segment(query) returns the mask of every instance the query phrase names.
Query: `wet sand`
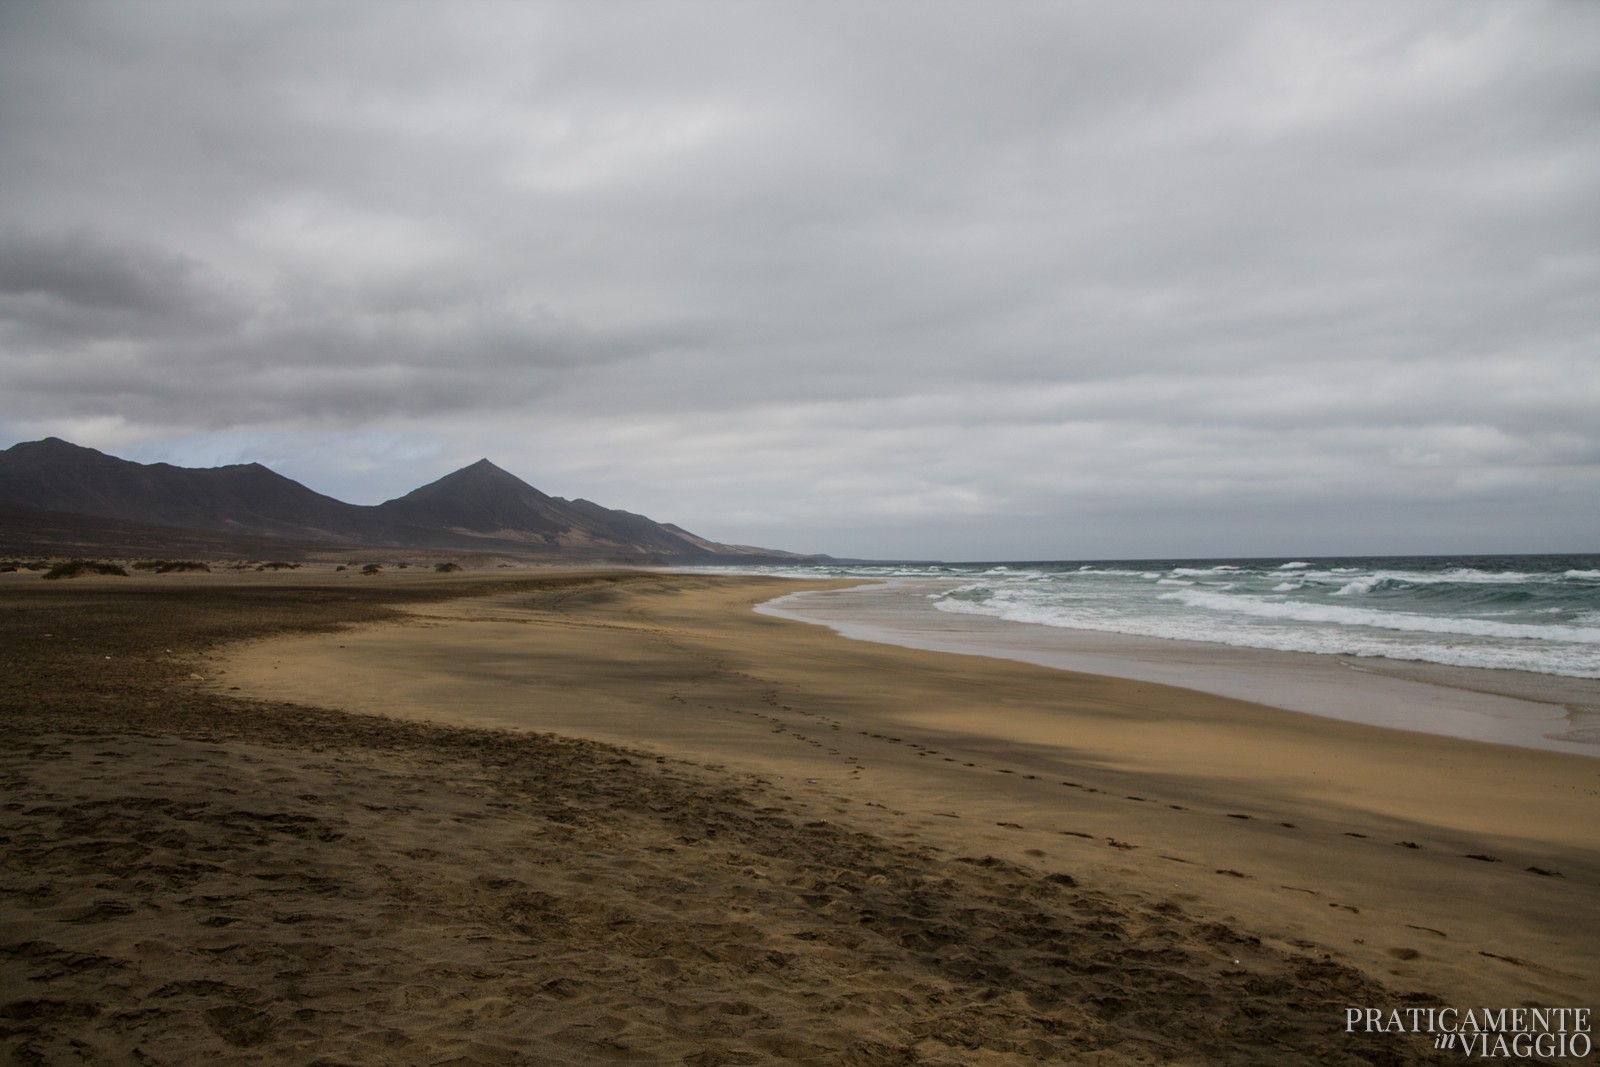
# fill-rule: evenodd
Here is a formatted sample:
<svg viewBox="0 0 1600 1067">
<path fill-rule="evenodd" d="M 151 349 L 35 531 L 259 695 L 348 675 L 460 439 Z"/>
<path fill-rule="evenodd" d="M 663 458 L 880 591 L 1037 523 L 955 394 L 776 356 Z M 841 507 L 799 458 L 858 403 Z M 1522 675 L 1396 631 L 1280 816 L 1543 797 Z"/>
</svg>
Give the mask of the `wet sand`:
<svg viewBox="0 0 1600 1067">
<path fill-rule="evenodd" d="M 761 613 L 824 625 L 848 637 L 930 650 L 994 656 L 1063 669 L 1172 685 L 1347 721 L 1600 758 L 1600 681 L 1355 656 L 1290 652 L 1017 623 L 975 615 L 946 613 L 933 606 L 929 595 L 952 588 L 957 582 L 902 579 L 829 590 L 796 592 L 757 607 Z"/>
<path fill-rule="evenodd" d="M 794 586 L 775 580 L 651 574 L 512 576 L 453 581 L 294 574 L 234 582 L 200 576 L 0 589 L 8 664 L 0 906 L 0 1055 L 50 1062 L 600 1063 L 1455 1062 L 1421 1036 L 1345 1033 L 1346 1007 L 1594 1005 L 1596 1001 L 1599 760 L 1369 728 L 1156 685 L 844 640 L 822 628 L 756 615 L 752 606 Z"/>
</svg>

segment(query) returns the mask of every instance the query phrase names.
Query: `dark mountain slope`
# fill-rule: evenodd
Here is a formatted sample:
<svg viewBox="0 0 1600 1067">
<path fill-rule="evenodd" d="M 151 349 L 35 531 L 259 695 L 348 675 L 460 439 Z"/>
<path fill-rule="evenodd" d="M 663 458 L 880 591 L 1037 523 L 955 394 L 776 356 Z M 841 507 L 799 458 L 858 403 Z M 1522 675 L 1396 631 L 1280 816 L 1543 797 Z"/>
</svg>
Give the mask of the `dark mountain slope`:
<svg viewBox="0 0 1600 1067">
<path fill-rule="evenodd" d="M 434 528 L 455 529 L 479 535 L 543 536 L 557 534 L 571 525 L 554 506 L 554 499 L 484 459 L 381 505 L 376 509 L 401 521 Z"/>
<path fill-rule="evenodd" d="M 796 559 L 797 554 L 719 544 L 639 515 L 608 509 L 588 501 L 553 498 L 484 459 L 378 507 L 351 505 L 318 493 L 257 463 L 194 470 L 166 464 L 140 464 L 52 438 L 0 450 L 0 506 L 110 519 L 131 523 L 300 542 L 504 552 L 577 559 L 636 559 L 671 562 L 711 562 L 754 559 Z"/>
<path fill-rule="evenodd" d="M 644 516 L 606 508 L 583 499 L 572 501 L 547 495 L 484 458 L 400 498 L 379 505 L 377 510 L 407 524 L 448 530 L 456 534 L 538 544 L 566 551 L 586 553 L 622 551 L 669 557 L 711 557 L 747 551 L 687 537 Z"/>
<path fill-rule="evenodd" d="M 247 534 L 261 534 L 319 540 L 355 535 L 370 524 L 363 509 L 317 493 L 256 463 L 195 470 L 162 463 L 146 465 L 114 457 L 54 438 L 19 444 L 0 454 L 0 500 L 41 509 L 146 523 Z"/>
</svg>

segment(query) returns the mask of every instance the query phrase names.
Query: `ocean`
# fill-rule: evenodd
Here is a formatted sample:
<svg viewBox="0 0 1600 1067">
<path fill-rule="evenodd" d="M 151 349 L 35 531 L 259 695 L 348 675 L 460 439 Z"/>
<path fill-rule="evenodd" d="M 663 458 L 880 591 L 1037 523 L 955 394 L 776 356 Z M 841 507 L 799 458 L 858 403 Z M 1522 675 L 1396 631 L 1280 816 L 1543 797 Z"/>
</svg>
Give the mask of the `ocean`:
<svg viewBox="0 0 1600 1067">
<path fill-rule="evenodd" d="M 948 586 L 923 593 L 940 612 L 990 617 L 1015 623 L 1287 651 L 1367 657 L 1600 679 L 1600 555 L 1536 556 L 1097 561 L 754 568 L 760 572 L 803 577 L 935 581 Z"/>
<path fill-rule="evenodd" d="M 870 580 L 872 587 L 832 594 L 802 593 L 771 605 L 770 612 L 832 626 L 849 636 L 919 647 L 1006 656 L 1064 668 L 1170 683 L 1334 717 L 1484 740 L 1600 754 L 1600 555 L 1537 555 L 1047 561 L 746 567 L 738 571 L 798 577 Z M 1355 673 L 1410 678 L 1410 683 L 1354 689 Z"/>
</svg>

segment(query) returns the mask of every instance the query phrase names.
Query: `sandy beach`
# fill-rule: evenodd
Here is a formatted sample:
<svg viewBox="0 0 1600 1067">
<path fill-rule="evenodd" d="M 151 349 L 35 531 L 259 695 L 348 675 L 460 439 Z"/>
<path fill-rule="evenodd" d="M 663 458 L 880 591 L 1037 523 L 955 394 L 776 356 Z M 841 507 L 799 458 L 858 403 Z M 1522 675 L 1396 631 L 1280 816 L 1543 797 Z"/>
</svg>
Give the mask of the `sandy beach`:
<svg viewBox="0 0 1600 1067">
<path fill-rule="evenodd" d="M 15 1062 L 891 1064 L 1459 1062 L 1426 1034 L 1348 1032 L 1350 1009 L 1599 1007 L 1600 759 L 1345 723 L 1160 684 L 848 640 L 826 629 L 752 610 L 798 585 L 780 580 L 639 572 L 362 575 L 305 572 L 2 582 L 5 816 L 0 821 L 0 1054 Z"/>
<path fill-rule="evenodd" d="M 1171 685 L 1341 720 L 1600 758 L 1600 680 L 1503 669 L 1492 670 L 1404 659 L 1299 652 L 1015 622 L 937 610 L 933 598 L 961 582 L 899 579 L 835 589 L 798 591 L 757 606 L 761 613 L 824 625 L 848 637 L 930 650 L 983 655 L 1073 671 Z"/>
</svg>

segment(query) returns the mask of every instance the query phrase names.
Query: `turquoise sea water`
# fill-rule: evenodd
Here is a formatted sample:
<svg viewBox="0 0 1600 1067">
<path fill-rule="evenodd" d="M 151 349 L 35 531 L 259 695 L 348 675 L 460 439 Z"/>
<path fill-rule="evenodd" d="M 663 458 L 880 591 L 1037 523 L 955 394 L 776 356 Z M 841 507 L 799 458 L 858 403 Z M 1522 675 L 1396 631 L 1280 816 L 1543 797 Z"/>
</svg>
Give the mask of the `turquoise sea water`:
<svg viewBox="0 0 1600 1067">
<path fill-rule="evenodd" d="M 737 569 L 799 577 L 914 580 L 938 610 L 958 615 L 985 616 L 1020 624 L 1219 643 L 1251 648 L 1370 657 L 1600 680 L 1600 555 L 1357 557 L 1308 559 L 1156 560 L 794 566 Z"/>
</svg>

